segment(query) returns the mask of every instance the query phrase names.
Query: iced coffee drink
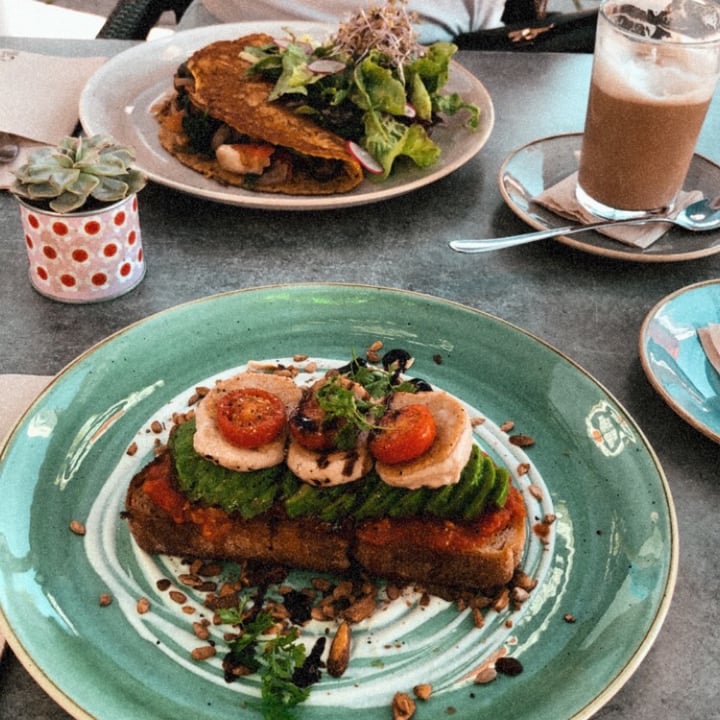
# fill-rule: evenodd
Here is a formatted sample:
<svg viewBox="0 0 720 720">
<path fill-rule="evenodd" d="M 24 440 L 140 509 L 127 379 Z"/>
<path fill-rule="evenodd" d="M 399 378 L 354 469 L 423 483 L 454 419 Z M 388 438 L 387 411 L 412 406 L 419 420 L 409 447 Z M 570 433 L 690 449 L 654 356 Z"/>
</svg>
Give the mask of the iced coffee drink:
<svg viewBox="0 0 720 720">
<path fill-rule="evenodd" d="M 669 4 L 639 1 L 627 4 L 606 0 L 600 10 L 589 101 L 581 153 L 577 194 L 579 202 L 593 214 L 613 218 L 627 218 L 649 211 L 670 209 L 684 182 L 704 118 L 720 74 L 720 6 L 709 0 L 686 0 Z"/>
</svg>

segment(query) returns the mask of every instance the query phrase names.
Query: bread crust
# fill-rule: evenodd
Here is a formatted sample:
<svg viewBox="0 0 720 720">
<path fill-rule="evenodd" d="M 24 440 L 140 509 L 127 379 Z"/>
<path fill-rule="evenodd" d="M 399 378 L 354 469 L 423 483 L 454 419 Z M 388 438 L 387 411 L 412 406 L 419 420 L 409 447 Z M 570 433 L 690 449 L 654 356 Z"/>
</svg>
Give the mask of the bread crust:
<svg viewBox="0 0 720 720">
<path fill-rule="evenodd" d="M 500 515 L 486 514 L 474 521 L 458 523 L 432 518 L 405 520 L 385 518 L 354 523 L 328 523 L 312 518 L 288 518 L 280 507 L 248 520 L 214 508 L 212 524 L 187 521 L 195 509 L 204 512 L 202 506 L 185 501 L 182 518 L 158 506 L 143 488 L 148 479 L 163 477 L 176 488 L 174 466 L 169 450 L 165 450 L 131 480 L 126 496 L 125 514 L 131 533 L 140 547 L 151 554 L 162 553 L 194 558 L 260 562 L 310 570 L 345 574 L 359 569 L 372 576 L 429 586 L 489 593 L 510 582 L 521 559 L 526 537 L 526 510 L 519 492 L 512 487 L 508 502 Z"/>
</svg>

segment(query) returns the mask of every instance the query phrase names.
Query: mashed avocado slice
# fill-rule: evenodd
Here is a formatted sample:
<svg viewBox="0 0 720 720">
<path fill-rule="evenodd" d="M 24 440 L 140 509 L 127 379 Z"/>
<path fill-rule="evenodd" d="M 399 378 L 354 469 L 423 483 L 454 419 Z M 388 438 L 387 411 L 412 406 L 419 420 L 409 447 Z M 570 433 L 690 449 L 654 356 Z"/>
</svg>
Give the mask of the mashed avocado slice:
<svg viewBox="0 0 720 720">
<path fill-rule="evenodd" d="M 329 488 L 316 487 L 301 481 L 283 464 L 271 468 L 247 472 L 237 472 L 217 465 L 200 456 L 193 448 L 194 419 L 175 427 L 169 438 L 169 447 L 174 460 L 179 488 L 192 501 L 217 506 L 248 519 L 266 512 L 277 503 L 281 503 L 289 517 L 313 516 L 327 522 L 336 522 L 344 518 L 371 519 L 387 516 L 402 518 L 425 515 L 458 520 L 471 520 L 479 516 L 490 505 L 502 507 L 507 497 L 510 477 L 506 469 L 500 468 L 475 445 L 458 483 L 435 490 L 425 488 L 413 490 L 392 487 L 381 481 L 374 470 L 359 481 Z"/>
</svg>

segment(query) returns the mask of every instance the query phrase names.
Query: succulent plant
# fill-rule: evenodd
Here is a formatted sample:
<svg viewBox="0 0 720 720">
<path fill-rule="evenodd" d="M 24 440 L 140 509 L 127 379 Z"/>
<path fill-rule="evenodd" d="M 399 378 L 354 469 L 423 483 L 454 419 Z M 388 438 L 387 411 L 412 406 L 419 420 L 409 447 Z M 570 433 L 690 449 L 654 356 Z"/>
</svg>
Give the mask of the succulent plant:
<svg viewBox="0 0 720 720">
<path fill-rule="evenodd" d="M 110 136 L 94 135 L 87 137 L 65 137 L 58 146 L 40 148 L 31 154 L 28 161 L 15 172 L 16 179 L 10 189 L 14 194 L 37 204 L 47 203 L 51 209 L 59 213 L 68 213 L 81 209 L 91 198 L 102 204 L 116 202 L 140 190 L 145 184 L 146 178 L 140 171 L 131 167 L 135 155 L 131 148 L 117 145 Z"/>
</svg>

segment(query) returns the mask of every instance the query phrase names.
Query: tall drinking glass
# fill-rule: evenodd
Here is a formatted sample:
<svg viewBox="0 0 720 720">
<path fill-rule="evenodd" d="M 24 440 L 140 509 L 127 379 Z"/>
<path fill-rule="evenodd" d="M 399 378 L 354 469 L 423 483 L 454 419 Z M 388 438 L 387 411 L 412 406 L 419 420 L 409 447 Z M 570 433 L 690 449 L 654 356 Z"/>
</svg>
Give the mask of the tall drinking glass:
<svg viewBox="0 0 720 720">
<path fill-rule="evenodd" d="M 650 211 L 671 210 L 688 171 L 702 124 L 720 75 L 720 4 L 710 0 L 636 0 L 604 0 L 599 13 L 590 92 L 582 146 L 576 195 L 581 205 L 593 214 L 612 219 L 628 219 Z"/>
</svg>

